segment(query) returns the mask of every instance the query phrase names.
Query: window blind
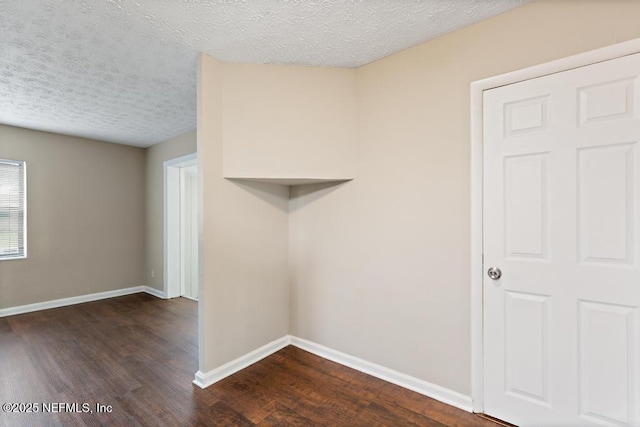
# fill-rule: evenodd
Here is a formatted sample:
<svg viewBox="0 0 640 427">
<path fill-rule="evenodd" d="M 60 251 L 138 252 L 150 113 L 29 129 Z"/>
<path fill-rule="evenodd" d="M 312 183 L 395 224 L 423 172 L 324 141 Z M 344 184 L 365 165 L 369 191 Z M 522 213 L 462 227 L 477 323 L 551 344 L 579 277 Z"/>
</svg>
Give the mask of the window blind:
<svg viewBox="0 0 640 427">
<path fill-rule="evenodd" d="M 26 256 L 26 192 L 25 183 L 26 177 L 25 173 L 26 169 L 25 162 L 21 161 L 6 160 L 0 159 L 0 260 L 15 258 L 22 258 Z"/>
</svg>

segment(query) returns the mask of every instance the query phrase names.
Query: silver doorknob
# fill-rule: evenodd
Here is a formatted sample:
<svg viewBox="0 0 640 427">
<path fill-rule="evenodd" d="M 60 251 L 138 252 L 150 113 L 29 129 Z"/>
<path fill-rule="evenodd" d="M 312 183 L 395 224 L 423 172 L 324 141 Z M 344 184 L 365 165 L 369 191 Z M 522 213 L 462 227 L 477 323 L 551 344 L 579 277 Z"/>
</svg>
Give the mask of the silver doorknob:
<svg viewBox="0 0 640 427">
<path fill-rule="evenodd" d="M 500 269 L 496 267 L 492 267 L 488 269 L 487 273 L 490 278 L 494 280 L 498 280 L 501 277 L 502 273 Z"/>
</svg>

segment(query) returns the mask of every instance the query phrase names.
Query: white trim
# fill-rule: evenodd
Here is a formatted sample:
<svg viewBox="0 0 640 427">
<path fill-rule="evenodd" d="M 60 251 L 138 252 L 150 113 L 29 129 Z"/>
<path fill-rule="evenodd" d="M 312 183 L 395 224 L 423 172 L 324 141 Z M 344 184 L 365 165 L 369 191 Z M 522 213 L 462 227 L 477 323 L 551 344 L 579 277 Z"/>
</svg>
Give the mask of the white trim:
<svg viewBox="0 0 640 427">
<path fill-rule="evenodd" d="M 203 389 L 241 370 L 257 362 L 291 344 L 291 339 L 288 335 L 269 343 L 253 351 L 221 366 L 205 373 L 201 371 L 196 372 L 193 383 Z"/>
<path fill-rule="evenodd" d="M 180 270 L 179 275 L 179 295 L 181 296 L 185 294 L 185 267 L 186 269 L 185 261 L 186 243 L 185 239 L 186 227 L 185 221 L 186 215 L 186 204 L 185 189 L 186 185 L 185 178 L 185 168 L 181 167 L 178 170 L 178 182 L 179 192 L 178 196 L 179 206 L 179 218 L 178 222 L 179 238 L 180 247 L 179 248 L 179 266 Z"/>
<path fill-rule="evenodd" d="M 385 367 L 329 348 L 324 346 L 298 337 L 287 335 L 206 373 L 198 371 L 193 382 L 201 388 L 205 388 L 259 361 L 287 346 L 292 345 L 326 359 L 413 391 L 466 411 L 472 413 L 472 402 L 471 397 Z"/>
<path fill-rule="evenodd" d="M 180 169 L 176 166 L 167 166 L 165 161 L 164 174 L 164 262 L 163 287 L 165 294 L 168 298 L 180 297 L 180 278 L 181 274 L 180 257 L 181 246 L 180 237 L 180 213 L 181 209 L 180 204 Z"/>
<path fill-rule="evenodd" d="M 152 287 L 146 286 L 144 286 L 144 292 L 151 295 L 161 299 L 166 299 L 165 294 L 164 292 Z"/>
<path fill-rule="evenodd" d="M 179 192 L 179 176 L 178 167 L 194 164 L 198 157 L 197 152 L 176 158 L 164 161 L 163 164 L 163 254 L 164 258 L 163 275 L 163 285 L 164 293 L 167 298 L 176 297 L 180 296 L 180 272 L 179 259 L 180 235 L 179 228 L 177 233 L 170 233 L 171 226 L 169 222 L 170 207 L 169 198 L 177 200 L 170 205 L 178 212 L 172 212 L 173 217 L 177 214 L 178 222 L 180 213 Z M 173 250 L 177 248 L 178 260 L 170 258 L 170 246 Z M 178 181 L 171 185 L 170 175 Z M 168 168 L 176 168 L 175 172 Z M 172 265 L 177 262 L 177 266 Z"/>
<path fill-rule="evenodd" d="M 23 222 L 22 226 L 23 230 L 23 249 L 21 253 L 17 255 L 0 255 L 0 261 L 18 260 L 27 259 L 28 239 L 28 233 L 27 226 L 28 222 L 27 197 L 27 193 L 28 189 L 27 185 L 27 164 L 26 160 L 20 160 L 0 159 L 0 163 L 2 163 L 20 167 L 22 165 L 22 202 L 23 208 L 22 212 L 23 216 Z"/>
<path fill-rule="evenodd" d="M 291 336 L 291 344 L 299 348 L 324 358 L 399 386 L 413 391 L 468 412 L 472 412 L 472 402 L 471 397 L 451 390 L 446 388 L 385 367 L 329 348 L 310 341 Z"/>
<path fill-rule="evenodd" d="M 22 254 L 25 260 L 28 256 L 28 208 L 27 204 L 28 200 L 27 194 L 28 190 L 28 175 L 27 164 L 26 160 L 21 163 L 23 163 L 23 254 Z"/>
<path fill-rule="evenodd" d="M 164 166 L 176 166 L 180 167 L 184 166 L 195 165 L 197 160 L 197 152 L 185 155 L 175 158 L 167 160 L 163 162 Z"/>
<path fill-rule="evenodd" d="M 198 301 L 197 297 L 187 296 L 186 286 L 187 280 L 187 270 L 189 263 L 193 261 L 193 247 L 195 244 L 196 250 L 195 256 L 198 257 L 198 239 L 197 234 L 195 240 L 192 239 L 191 230 L 187 230 L 187 224 L 198 227 L 197 212 L 198 195 L 197 184 L 198 174 L 197 163 L 189 162 L 181 165 L 179 170 L 180 192 L 179 196 L 180 202 L 180 218 L 179 222 L 180 236 L 180 292 L 179 296 Z M 187 260 L 187 246 L 191 244 L 191 252 L 192 256 Z M 193 218 L 194 212 L 196 215 L 196 224 L 191 224 L 191 219 L 187 220 L 188 217 Z M 192 280 L 198 280 L 198 276 L 194 277 L 188 276 Z M 195 212 L 192 210 L 194 201 L 196 204 Z M 189 180 L 190 176 L 195 182 Z M 194 192 L 194 186 L 196 191 Z"/>
<path fill-rule="evenodd" d="M 133 287 L 115 290 L 96 293 L 66 298 L 48 301 L 1 309 L 0 310 L 0 317 L 4 317 L 43 310 L 67 306 L 100 300 L 138 293 L 145 292 L 160 298 L 163 298 L 162 294 L 156 289 L 144 286 Z"/>
<path fill-rule="evenodd" d="M 640 38 L 590 51 L 478 81 L 471 83 L 471 266 L 471 374 L 473 405 L 473 412 L 483 412 L 483 338 L 482 334 L 483 312 L 482 290 L 484 273 L 482 261 L 483 245 L 482 225 L 483 177 L 483 132 L 482 123 L 483 91 L 519 82 L 629 55 L 640 53 Z"/>
</svg>

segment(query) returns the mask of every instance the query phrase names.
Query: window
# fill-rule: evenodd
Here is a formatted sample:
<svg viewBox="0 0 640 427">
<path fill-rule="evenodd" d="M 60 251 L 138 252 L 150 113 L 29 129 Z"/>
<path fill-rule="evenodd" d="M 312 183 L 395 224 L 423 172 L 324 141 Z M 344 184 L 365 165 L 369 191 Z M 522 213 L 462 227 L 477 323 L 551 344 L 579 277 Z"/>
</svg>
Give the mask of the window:
<svg viewBox="0 0 640 427">
<path fill-rule="evenodd" d="M 22 258 L 26 258 L 26 166 L 24 161 L 17 161 L 0 159 L 0 260 Z"/>
</svg>

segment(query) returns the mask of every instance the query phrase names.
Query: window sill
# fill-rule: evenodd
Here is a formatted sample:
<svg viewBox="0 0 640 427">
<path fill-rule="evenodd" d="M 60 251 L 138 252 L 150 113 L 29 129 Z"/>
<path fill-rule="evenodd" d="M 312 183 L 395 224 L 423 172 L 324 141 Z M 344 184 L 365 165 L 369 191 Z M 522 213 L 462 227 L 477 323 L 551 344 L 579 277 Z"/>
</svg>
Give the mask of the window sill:
<svg viewBox="0 0 640 427">
<path fill-rule="evenodd" d="M 5 261 L 14 260 L 18 260 L 25 259 L 28 257 L 25 255 L 17 255 L 15 256 L 0 256 L 0 262 Z"/>
</svg>

